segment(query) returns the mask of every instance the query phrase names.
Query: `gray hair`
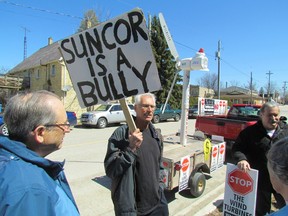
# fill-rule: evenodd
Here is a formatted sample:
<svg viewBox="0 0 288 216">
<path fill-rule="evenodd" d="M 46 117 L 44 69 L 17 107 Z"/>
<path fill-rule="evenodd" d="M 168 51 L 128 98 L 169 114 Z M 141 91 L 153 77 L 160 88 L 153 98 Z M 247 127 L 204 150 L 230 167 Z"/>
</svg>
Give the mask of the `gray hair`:
<svg viewBox="0 0 288 216">
<path fill-rule="evenodd" d="M 267 154 L 268 164 L 273 171 L 277 178 L 285 184 L 288 185 L 288 156 L 287 158 L 288 152 L 288 137 L 284 137 L 286 138 L 281 139 L 272 145 L 271 149 L 269 150 Z"/>
<path fill-rule="evenodd" d="M 156 102 L 156 98 L 154 94 L 150 93 L 146 93 L 142 94 L 136 95 L 134 99 L 135 99 L 135 105 L 137 105 L 141 103 L 141 99 L 143 96 L 147 96 L 152 98 L 155 104 Z"/>
<path fill-rule="evenodd" d="M 269 102 L 264 103 L 261 108 L 260 110 L 262 114 L 263 113 L 264 113 L 266 109 L 268 109 L 276 107 L 279 109 L 279 104 L 273 101 L 269 101 Z"/>
<path fill-rule="evenodd" d="M 53 93 L 43 90 L 32 92 L 21 92 L 10 98 L 5 108 L 4 115 L 3 117 L 9 133 L 9 137 L 14 140 L 25 142 L 30 132 L 34 130 L 37 126 L 42 125 L 48 124 L 55 123 L 56 119 L 55 113 L 50 105 L 47 105 L 46 100 L 49 98 L 54 97 L 59 99 L 59 97 Z"/>
</svg>

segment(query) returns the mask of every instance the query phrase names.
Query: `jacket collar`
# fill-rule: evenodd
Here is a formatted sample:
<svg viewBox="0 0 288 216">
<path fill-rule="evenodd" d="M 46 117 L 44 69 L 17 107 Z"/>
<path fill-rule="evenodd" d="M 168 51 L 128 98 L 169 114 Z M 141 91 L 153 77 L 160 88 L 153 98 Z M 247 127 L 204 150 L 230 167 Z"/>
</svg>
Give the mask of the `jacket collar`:
<svg viewBox="0 0 288 216">
<path fill-rule="evenodd" d="M 32 151 L 27 148 L 26 145 L 20 142 L 11 140 L 8 137 L 0 136 L 0 148 L 4 149 L 10 153 L 20 158 L 25 161 L 35 165 L 44 169 L 51 178 L 56 179 L 59 174 L 63 169 L 63 168 L 65 161 L 61 162 L 55 162 L 39 156 L 39 155 Z"/>
<path fill-rule="evenodd" d="M 283 129 L 286 125 L 283 121 L 279 121 L 278 125 L 276 129 L 276 130 L 281 129 Z M 266 129 L 264 127 L 262 122 L 261 119 L 257 121 L 257 124 L 261 125 L 266 131 Z"/>
</svg>

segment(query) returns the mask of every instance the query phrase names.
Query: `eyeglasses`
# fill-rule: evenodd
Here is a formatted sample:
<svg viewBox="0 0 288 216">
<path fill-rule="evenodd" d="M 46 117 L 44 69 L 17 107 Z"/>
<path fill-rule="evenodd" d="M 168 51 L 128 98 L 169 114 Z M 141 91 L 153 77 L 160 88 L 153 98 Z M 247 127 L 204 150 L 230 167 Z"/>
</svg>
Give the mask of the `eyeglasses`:
<svg viewBox="0 0 288 216">
<path fill-rule="evenodd" d="M 54 124 L 47 124 L 43 126 L 48 127 L 57 127 L 64 131 L 65 133 L 65 131 L 69 131 L 70 129 L 70 124 L 68 121 L 67 123 L 59 124 L 58 123 Z"/>
<path fill-rule="evenodd" d="M 155 110 L 156 106 L 147 104 L 139 104 L 139 105 L 142 109 L 147 110 L 150 108 L 151 110 Z"/>
</svg>

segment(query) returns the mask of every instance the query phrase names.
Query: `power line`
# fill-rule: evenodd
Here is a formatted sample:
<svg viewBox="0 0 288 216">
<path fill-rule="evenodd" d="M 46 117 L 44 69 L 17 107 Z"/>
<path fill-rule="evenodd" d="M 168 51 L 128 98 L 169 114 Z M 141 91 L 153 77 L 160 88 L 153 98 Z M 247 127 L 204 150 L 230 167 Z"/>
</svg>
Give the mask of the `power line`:
<svg viewBox="0 0 288 216">
<path fill-rule="evenodd" d="M 251 75 L 242 71 L 227 61 L 221 57 L 221 61 L 225 64 L 227 65 L 236 71 L 237 71 L 242 74 L 246 76 L 246 77 L 250 79 L 250 77 Z M 176 41 L 173 41 L 176 43 L 186 48 L 196 51 L 198 51 L 198 50 L 193 48 L 189 46 Z M 206 56 L 209 56 L 214 58 L 215 56 L 216 55 L 212 55 L 208 53 L 206 53 Z M 256 79 L 253 80 L 259 83 L 260 81 Z M 264 86 L 264 82 L 263 84 L 261 80 L 261 82 Z"/>
<path fill-rule="evenodd" d="M 57 12 L 52 11 L 44 9 L 37 8 L 29 6 L 24 5 L 11 2 L 2 0 L 0 0 L 1 3 L 3 3 L 19 7 L 22 7 L 28 9 L 39 11 L 51 14 L 57 15 L 64 16 L 72 18 L 81 19 L 82 21 L 82 18 L 80 17 L 68 14 Z"/>
</svg>

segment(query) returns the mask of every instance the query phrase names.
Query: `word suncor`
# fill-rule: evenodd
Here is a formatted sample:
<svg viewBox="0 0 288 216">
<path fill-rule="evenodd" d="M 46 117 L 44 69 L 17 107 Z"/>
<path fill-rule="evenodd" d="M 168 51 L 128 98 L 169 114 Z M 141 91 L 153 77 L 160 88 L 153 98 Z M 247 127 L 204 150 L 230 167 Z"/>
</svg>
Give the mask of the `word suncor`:
<svg viewBox="0 0 288 216">
<path fill-rule="evenodd" d="M 148 40 L 148 36 L 144 30 L 142 29 L 140 25 L 143 21 L 143 17 L 141 13 L 136 11 L 127 14 L 129 22 L 123 19 L 117 20 L 113 26 L 113 22 L 108 22 L 103 26 L 99 36 L 99 29 L 95 28 L 93 30 L 93 35 L 86 31 L 85 33 L 80 33 L 78 36 L 82 47 L 77 47 L 77 43 L 73 37 L 65 39 L 61 42 L 61 48 L 70 55 L 70 58 L 66 59 L 66 64 L 72 64 L 75 60 L 76 57 L 81 58 L 98 55 L 103 53 L 103 46 L 109 50 L 115 49 L 117 47 L 115 42 L 120 45 L 124 45 L 129 43 L 132 39 L 135 44 L 139 41 L 138 34 L 145 40 Z M 119 29 L 126 29 L 126 37 L 124 33 L 119 34 Z M 114 40 L 110 41 L 107 40 L 108 36 L 113 35 Z M 66 46 L 70 44 L 72 45 L 72 49 Z"/>
</svg>

